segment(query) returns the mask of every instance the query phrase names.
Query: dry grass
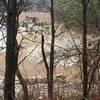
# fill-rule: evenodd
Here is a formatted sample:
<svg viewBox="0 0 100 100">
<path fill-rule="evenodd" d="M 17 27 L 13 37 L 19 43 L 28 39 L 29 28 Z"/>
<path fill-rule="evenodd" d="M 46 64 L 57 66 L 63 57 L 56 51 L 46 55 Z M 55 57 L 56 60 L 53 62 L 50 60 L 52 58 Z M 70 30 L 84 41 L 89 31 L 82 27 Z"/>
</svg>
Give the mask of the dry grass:
<svg viewBox="0 0 100 100">
<path fill-rule="evenodd" d="M 39 64 L 35 65 L 33 61 L 32 63 L 29 59 L 25 59 L 27 60 L 23 60 L 25 61 L 21 63 L 19 67 L 20 70 L 23 75 L 23 76 L 28 77 L 32 77 L 39 76 L 41 77 L 44 76 L 42 77 L 46 76 L 46 72 L 44 64 Z M 78 73 L 79 70 L 78 69 L 74 69 L 69 67 L 70 68 L 65 68 L 61 66 L 59 66 L 54 70 L 55 76 L 60 75 L 62 75 L 66 76 L 67 79 L 69 79 Z M 5 67 L 5 58 L 4 53 L 0 53 L 0 74 L 3 75 L 4 75 Z M 71 73 L 72 72 L 74 73 Z"/>
<path fill-rule="evenodd" d="M 19 20 L 22 21 L 27 17 L 25 16 L 30 17 L 37 17 L 41 22 L 41 20 L 44 21 L 49 21 L 50 19 L 50 14 L 48 13 L 36 12 L 22 12 L 20 15 Z"/>
</svg>

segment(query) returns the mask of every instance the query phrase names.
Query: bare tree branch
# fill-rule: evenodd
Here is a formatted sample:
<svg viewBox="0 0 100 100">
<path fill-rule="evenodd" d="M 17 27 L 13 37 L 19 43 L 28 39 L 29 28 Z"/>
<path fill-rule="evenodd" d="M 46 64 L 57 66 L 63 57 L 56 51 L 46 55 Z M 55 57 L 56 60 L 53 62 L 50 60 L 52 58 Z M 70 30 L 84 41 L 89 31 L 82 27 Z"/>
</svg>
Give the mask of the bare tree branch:
<svg viewBox="0 0 100 100">
<path fill-rule="evenodd" d="M 41 38 L 41 42 L 42 54 L 45 65 L 47 71 L 49 71 L 49 67 L 47 61 L 44 49 L 44 36 L 42 34 Z"/>
</svg>

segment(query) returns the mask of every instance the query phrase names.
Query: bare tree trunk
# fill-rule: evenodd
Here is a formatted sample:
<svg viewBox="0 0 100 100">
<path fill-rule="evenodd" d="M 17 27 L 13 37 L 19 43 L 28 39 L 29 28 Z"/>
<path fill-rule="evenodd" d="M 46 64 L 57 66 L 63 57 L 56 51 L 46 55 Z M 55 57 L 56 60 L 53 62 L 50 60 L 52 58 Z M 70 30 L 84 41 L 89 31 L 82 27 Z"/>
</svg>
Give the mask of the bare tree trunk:
<svg viewBox="0 0 100 100">
<path fill-rule="evenodd" d="M 24 100 L 29 100 L 28 90 L 27 85 L 27 84 L 24 78 L 23 78 L 19 69 L 18 68 L 16 73 L 18 78 L 21 83 L 23 89 L 24 95 Z"/>
<path fill-rule="evenodd" d="M 48 99 L 50 100 L 54 100 L 53 95 L 53 78 L 54 64 L 54 49 L 55 35 L 54 21 L 54 11 L 53 4 L 53 0 L 51 0 L 51 6 L 50 10 L 51 14 L 51 42 L 50 55 L 50 66 L 48 63 L 46 59 L 46 57 L 44 47 L 44 37 L 42 33 L 42 42 L 41 46 L 42 50 L 42 54 L 46 69 L 47 73 L 47 77 L 48 91 Z"/>
<path fill-rule="evenodd" d="M 88 68 L 87 61 L 87 15 L 86 17 L 87 13 L 87 10 L 88 0 L 82 0 L 83 10 L 83 40 L 82 38 L 83 42 L 83 52 L 82 57 L 83 71 L 83 97 L 84 99 L 82 100 L 85 100 L 88 96 L 88 92 L 87 94 L 88 90 L 87 92 L 88 88 L 87 85 L 88 87 L 88 73 L 87 66 Z"/>
<path fill-rule="evenodd" d="M 4 89 L 4 100 L 15 100 L 15 75 L 17 68 L 17 63 L 15 58 L 16 56 L 16 49 L 15 51 L 16 47 L 16 34 L 17 36 L 16 31 L 16 12 L 17 14 L 16 9 L 16 0 L 8 0 L 7 15 L 8 13 L 7 18 L 7 40 L 6 55 L 6 67 L 5 74 Z"/>
<path fill-rule="evenodd" d="M 25 80 L 21 74 L 21 73 L 18 67 L 18 60 L 19 52 L 20 48 L 17 46 L 16 51 L 16 59 L 15 57 L 17 65 L 17 67 L 16 65 L 17 69 L 16 73 L 19 80 L 22 86 L 24 94 L 24 100 L 29 100 L 28 92 L 27 83 L 26 84 Z M 17 35 L 19 21 L 19 14 L 16 18 L 16 33 Z M 17 44 L 17 40 L 16 39 L 16 44 Z"/>
<path fill-rule="evenodd" d="M 47 63 L 44 47 L 44 37 L 42 34 L 42 41 L 41 44 L 42 42 L 41 46 L 42 50 L 42 54 L 46 69 L 47 73 L 47 77 L 48 91 L 48 98 L 49 100 L 53 100 L 53 77 L 54 63 L 54 45 L 55 35 L 54 22 L 54 18 L 53 5 L 53 1 L 50 2 L 52 2 L 51 5 L 52 5 L 51 8 L 51 27 L 52 25 L 51 32 L 52 36 L 51 41 L 51 45 L 50 58 L 50 65 L 48 65 L 48 61 Z"/>
<path fill-rule="evenodd" d="M 4 91 L 4 100 L 15 100 L 15 73 L 17 73 L 17 75 L 22 85 L 24 93 L 24 100 L 29 100 L 28 98 L 28 94 L 27 83 L 26 85 L 25 81 L 22 76 L 18 68 L 18 58 L 19 50 L 16 38 L 18 29 L 18 19 L 16 6 L 17 6 L 16 2 L 17 4 L 16 0 L 11 0 L 13 1 L 8 0 L 7 11 L 8 15 L 7 20 L 7 41 L 6 56 L 6 69 L 5 76 Z"/>
<path fill-rule="evenodd" d="M 49 73 L 50 71 L 49 79 L 50 77 L 49 81 L 50 85 L 49 84 L 50 91 L 49 89 L 48 94 L 49 100 L 53 100 L 53 77 L 54 63 L 54 46 L 55 38 L 55 34 L 54 21 L 54 11 L 53 4 L 53 0 L 51 0 L 51 36 L 52 34 L 51 42 L 51 46 L 50 59 L 50 69 Z"/>
<path fill-rule="evenodd" d="M 47 79 L 48 91 L 48 98 L 51 98 L 49 97 L 50 87 L 50 83 L 51 85 L 50 80 L 50 66 L 49 68 L 48 64 L 45 53 L 44 46 L 44 36 L 42 34 L 42 39 L 41 44 L 42 42 L 41 46 L 42 50 L 42 54 L 45 65 L 46 70 L 47 74 Z"/>
</svg>

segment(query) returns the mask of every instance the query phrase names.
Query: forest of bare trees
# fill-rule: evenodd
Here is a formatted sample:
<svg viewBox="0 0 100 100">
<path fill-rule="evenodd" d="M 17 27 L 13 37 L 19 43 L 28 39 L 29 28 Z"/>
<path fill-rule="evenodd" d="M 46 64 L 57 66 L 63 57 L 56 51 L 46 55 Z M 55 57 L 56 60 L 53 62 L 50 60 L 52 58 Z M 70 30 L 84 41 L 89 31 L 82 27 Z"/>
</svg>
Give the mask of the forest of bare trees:
<svg viewBox="0 0 100 100">
<path fill-rule="evenodd" d="M 100 100 L 100 71 L 99 67 L 100 63 L 100 4 L 100 0 L 1 0 L 0 3 L 0 100 Z"/>
</svg>

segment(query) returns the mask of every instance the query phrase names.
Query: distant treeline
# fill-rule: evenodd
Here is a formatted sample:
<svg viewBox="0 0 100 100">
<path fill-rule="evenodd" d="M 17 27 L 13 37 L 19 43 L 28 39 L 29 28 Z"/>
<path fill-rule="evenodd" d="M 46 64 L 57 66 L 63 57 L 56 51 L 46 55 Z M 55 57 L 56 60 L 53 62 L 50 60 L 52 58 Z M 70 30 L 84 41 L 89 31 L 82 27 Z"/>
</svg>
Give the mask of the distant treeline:
<svg viewBox="0 0 100 100">
<path fill-rule="evenodd" d="M 48 12 L 50 7 L 50 1 L 48 0 L 28 0 L 24 9 L 24 11 L 37 11 Z M 3 0 L 0 0 L 0 10 L 3 6 L 4 8 L 4 4 Z M 26 0 L 23 1 L 26 2 Z"/>
<path fill-rule="evenodd" d="M 26 11 L 30 11 L 28 10 L 33 11 L 39 11 L 48 12 L 50 7 L 50 3 L 49 0 L 28 0 L 27 4 L 26 5 L 24 10 Z"/>
</svg>

